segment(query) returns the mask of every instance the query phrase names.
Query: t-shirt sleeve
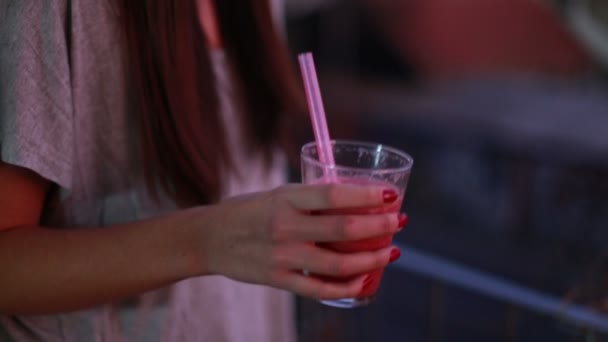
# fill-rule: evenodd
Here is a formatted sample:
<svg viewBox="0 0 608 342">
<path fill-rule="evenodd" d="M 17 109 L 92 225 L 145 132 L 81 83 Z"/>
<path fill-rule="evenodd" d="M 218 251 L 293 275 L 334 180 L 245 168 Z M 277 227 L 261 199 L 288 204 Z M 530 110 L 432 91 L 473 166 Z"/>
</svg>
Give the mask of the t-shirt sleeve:
<svg viewBox="0 0 608 342">
<path fill-rule="evenodd" d="M 30 169 L 65 188 L 72 188 L 72 162 L 74 146 L 73 135 L 73 105 L 70 80 L 69 37 L 67 10 L 67 1 L 59 0 L 0 0 L 0 161 Z"/>
</svg>

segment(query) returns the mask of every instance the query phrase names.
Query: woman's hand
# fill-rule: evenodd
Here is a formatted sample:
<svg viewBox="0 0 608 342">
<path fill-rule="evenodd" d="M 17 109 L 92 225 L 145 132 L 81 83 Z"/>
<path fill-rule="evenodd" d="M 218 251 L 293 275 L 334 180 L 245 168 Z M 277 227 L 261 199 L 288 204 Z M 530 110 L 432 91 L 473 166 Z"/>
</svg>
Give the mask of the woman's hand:
<svg viewBox="0 0 608 342">
<path fill-rule="evenodd" d="M 386 187 L 334 184 L 330 185 L 288 185 L 269 192 L 257 193 L 233 198 L 216 205 L 203 208 L 203 253 L 204 267 L 210 274 L 220 274 L 239 281 L 262 284 L 284 289 L 301 295 L 318 299 L 331 299 L 355 297 L 361 292 L 366 280 L 366 273 L 386 266 L 391 258 L 398 254 L 398 249 L 390 246 L 373 252 L 339 253 L 316 246 L 313 242 L 352 241 L 396 234 L 406 222 L 404 216 L 394 212 L 381 214 L 357 215 L 311 215 L 310 212 L 354 208 L 382 208 L 396 201 L 398 195 Z M 351 279 L 348 281 L 327 281 L 330 277 Z M 303 269 L 320 277 L 304 276 Z"/>
</svg>

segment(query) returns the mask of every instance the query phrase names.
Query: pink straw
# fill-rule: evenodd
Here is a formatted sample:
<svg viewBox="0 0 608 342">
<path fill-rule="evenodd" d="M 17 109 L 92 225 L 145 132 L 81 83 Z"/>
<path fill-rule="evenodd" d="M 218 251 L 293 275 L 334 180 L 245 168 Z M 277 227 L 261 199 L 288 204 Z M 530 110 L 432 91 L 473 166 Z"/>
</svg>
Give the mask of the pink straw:
<svg viewBox="0 0 608 342">
<path fill-rule="evenodd" d="M 321 94 L 316 70 L 312 53 L 303 53 L 298 56 L 301 71 L 304 83 L 305 90 L 316 142 L 320 162 L 325 165 L 329 166 L 330 169 L 335 166 L 335 161 L 327 124 L 325 111 Z M 331 171 L 330 173 L 330 179 L 333 178 Z"/>
</svg>

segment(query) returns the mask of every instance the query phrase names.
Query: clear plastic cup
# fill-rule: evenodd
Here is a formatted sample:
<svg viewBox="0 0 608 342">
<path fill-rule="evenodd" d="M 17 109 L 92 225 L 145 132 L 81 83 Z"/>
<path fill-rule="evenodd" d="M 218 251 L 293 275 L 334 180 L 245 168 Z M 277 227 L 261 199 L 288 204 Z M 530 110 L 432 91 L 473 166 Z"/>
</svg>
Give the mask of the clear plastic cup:
<svg viewBox="0 0 608 342">
<path fill-rule="evenodd" d="M 386 206 L 372 210 L 366 209 L 345 209 L 315 212 L 315 214 L 367 214 L 395 212 L 399 212 L 405 195 L 413 161 L 412 157 L 400 150 L 376 143 L 340 140 L 332 141 L 332 147 L 336 165 L 332 167 L 323 164 L 319 161 L 316 143 L 312 142 L 303 146 L 301 152 L 302 183 L 307 184 L 313 184 L 335 182 L 354 184 L 364 184 L 384 185 L 395 190 L 399 195 L 398 200 Z M 369 284 L 362 291 L 358 297 L 334 300 L 320 301 L 324 304 L 335 307 L 346 308 L 352 308 L 367 305 L 372 302 L 379 288 L 384 270 L 380 269 L 370 273 L 371 279 Z M 378 238 L 355 241 L 321 243 L 317 245 L 342 253 L 347 253 L 378 250 L 391 245 L 393 236 L 388 235 Z M 332 279 L 340 281 L 349 279 Z"/>
</svg>

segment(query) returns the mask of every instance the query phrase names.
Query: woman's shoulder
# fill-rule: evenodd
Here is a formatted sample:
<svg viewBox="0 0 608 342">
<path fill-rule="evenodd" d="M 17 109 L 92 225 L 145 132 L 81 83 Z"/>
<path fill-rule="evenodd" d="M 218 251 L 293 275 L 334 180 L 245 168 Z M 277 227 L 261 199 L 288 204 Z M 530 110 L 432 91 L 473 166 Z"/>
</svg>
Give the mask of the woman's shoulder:
<svg viewBox="0 0 608 342">
<path fill-rule="evenodd" d="M 41 33 L 46 33 L 59 29 L 63 30 L 68 37 L 74 23 L 74 19 L 85 18 L 93 21 L 88 23 L 94 25 L 99 22 L 103 22 L 107 18 L 118 19 L 118 15 L 115 0 L 101 0 L 97 1 L 83 0 L 47 0 L 43 1 L 33 0 L 5 0 L 0 3 L 0 27 L 2 27 L 2 32 L 6 37 L 10 37 L 9 33 L 13 35 L 20 32 L 32 32 L 37 31 Z"/>
<path fill-rule="evenodd" d="M 49 0 L 45 1 L 27 0 L 5 0 L 1 6 L 0 4 L 0 22 L 2 26 L 8 27 L 8 24 L 25 23 L 29 23 L 33 26 L 42 19 L 46 19 L 46 24 L 51 23 L 47 20 L 50 19 L 55 18 L 61 21 L 60 19 L 65 18 L 68 12 L 69 4 L 69 0 Z"/>
<path fill-rule="evenodd" d="M 114 146 L 101 145 L 104 141 L 119 142 L 127 141 L 124 124 L 126 93 L 123 77 L 124 66 L 118 49 L 120 36 L 116 14 L 109 5 L 109 0 L 2 0 L 0 6 L 0 102 L 0 161 L 28 168 L 65 188 L 72 188 L 74 175 L 72 170 L 79 165 L 98 165 L 87 161 L 83 161 L 75 156 L 76 150 L 88 150 L 97 147 L 105 152 L 115 150 Z M 108 155 L 100 152 L 89 155 Z"/>
</svg>

